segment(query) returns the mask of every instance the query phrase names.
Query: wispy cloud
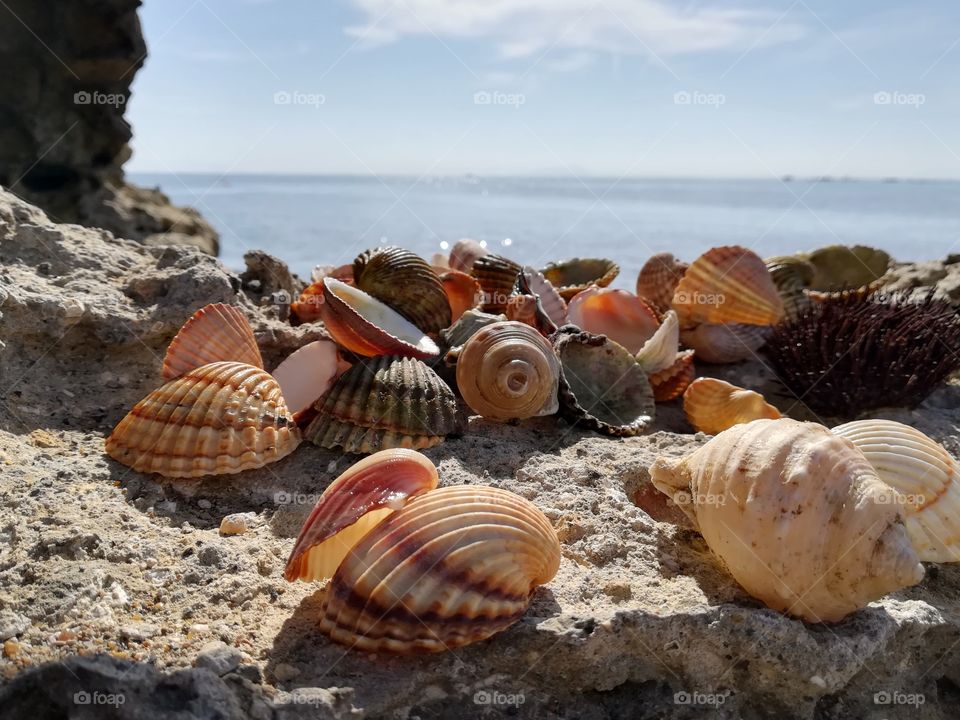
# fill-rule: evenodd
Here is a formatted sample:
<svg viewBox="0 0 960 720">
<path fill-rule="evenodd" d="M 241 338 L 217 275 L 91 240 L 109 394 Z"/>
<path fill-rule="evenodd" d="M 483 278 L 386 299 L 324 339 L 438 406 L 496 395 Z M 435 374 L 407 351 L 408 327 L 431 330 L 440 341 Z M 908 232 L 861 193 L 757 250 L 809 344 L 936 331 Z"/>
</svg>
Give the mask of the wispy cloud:
<svg viewBox="0 0 960 720">
<path fill-rule="evenodd" d="M 366 16 L 366 23 L 346 28 L 349 35 L 364 38 L 366 43 L 389 43 L 409 35 L 432 35 L 449 38 L 477 38 L 492 41 L 501 57 L 524 58 L 538 55 L 549 48 L 580 51 L 601 51 L 666 56 L 721 50 L 743 50 L 755 44 L 768 45 L 795 40 L 805 33 L 801 25 L 782 21 L 771 30 L 778 14 L 737 7 L 699 7 L 690 3 L 669 3 L 662 0 L 351 0 Z"/>
</svg>

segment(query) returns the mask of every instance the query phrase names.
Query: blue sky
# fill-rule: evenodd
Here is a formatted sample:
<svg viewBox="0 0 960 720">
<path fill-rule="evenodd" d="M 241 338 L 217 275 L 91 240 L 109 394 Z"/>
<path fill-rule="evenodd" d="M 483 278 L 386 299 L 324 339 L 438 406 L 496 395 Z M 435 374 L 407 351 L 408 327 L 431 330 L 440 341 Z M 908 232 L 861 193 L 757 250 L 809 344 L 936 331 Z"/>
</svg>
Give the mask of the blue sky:
<svg viewBox="0 0 960 720">
<path fill-rule="evenodd" d="M 885 0 L 733 0 L 722 2 L 639 0 L 146 0 L 140 14 L 150 53 L 134 84 L 127 115 L 136 133 L 130 171 L 427 174 L 767 177 L 771 175 L 960 178 L 960 2 L 945 0 L 908 3 Z"/>
</svg>

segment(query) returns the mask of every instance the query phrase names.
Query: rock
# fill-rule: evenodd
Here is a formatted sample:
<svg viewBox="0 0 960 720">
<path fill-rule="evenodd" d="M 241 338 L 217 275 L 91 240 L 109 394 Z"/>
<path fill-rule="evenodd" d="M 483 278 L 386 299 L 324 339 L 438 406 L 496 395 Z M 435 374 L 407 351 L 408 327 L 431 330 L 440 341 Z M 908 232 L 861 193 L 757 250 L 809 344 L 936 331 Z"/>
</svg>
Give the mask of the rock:
<svg viewBox="0 0 960 720">
<path fill-rule="evenodd" d="M 2 610 L 0 613 L 0 642 L 20 635 L 31 626 L 30 620 L 25 616 L 9 610 Z"/>
<path fill-rule="evenodd" d="M 158 626 L 145 623 L 134 623 L 136 624 L 125 625 L 120 628 L 120 636 L 128 640 L 135 642 L 142 642 L 159 634 L 160 630 Z"/>
<path fill-rule="evenodd" d="M 196 666 L 208 669 L 220 676 L 227 674 L 237 668 L 243 659 L 240 651 L 221 642 L 215 641 L 204 646 L 196 658 Z"/>
<path fill-rule="evenodd" d="M 224 536 L 244 534 L 254 526 L 257 520 L 256 513 L 236 513 L 228 515 L 222 518 L 219 530 L 220 535 Z"/>
</svg>

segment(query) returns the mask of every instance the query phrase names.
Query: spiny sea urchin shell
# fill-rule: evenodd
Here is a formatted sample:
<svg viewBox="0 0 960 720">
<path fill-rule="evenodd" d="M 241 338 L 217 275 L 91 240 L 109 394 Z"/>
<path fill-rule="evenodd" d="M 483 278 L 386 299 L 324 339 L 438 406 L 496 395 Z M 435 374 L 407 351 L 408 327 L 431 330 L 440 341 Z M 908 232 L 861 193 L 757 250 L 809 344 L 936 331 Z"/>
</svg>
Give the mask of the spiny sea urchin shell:
<svg viewBox="0 0 960 720">
<path fill-rule="evenodd" d="M 766 346 L 765 353 L 781 381 L 804 403 L 816 411 L 840 417 L 852 417 L 865 410 L 887 406 L 914 406 L 923 401 L 939 384 L 960 367 L 960 316 L 946 301 L 935 298 L 932 290 L 924 296 L 912 299 L 904 294 L 864 295 L 857 293 L 842 293 L 815 304 L 792 321 L 777 326 Z"/>
</svg>

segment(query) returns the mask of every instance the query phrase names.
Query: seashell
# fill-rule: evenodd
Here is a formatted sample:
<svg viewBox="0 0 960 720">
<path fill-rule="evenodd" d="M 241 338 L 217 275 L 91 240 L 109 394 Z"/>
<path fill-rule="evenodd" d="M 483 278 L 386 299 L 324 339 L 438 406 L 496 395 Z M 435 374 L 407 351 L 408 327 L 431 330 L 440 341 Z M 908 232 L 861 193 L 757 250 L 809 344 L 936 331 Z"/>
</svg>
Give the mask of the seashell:
<svg viewBox="0 0 960 720">
<path fill-rule="evenodd" d="M 851 246 L 831 245 L 812 251 L 807 257 L 808 262 L 814 267 L 814 274 L 809 286 L 812 290 L 830 292 L 855 289 L 870 285 L 885 275 L 891 264 L 891 256 L 882 250 L 860 245 Z"/>
<path fill-rule="evenodd" d="M 397 247 L 382 247 L 363 252 L 354 260 L 353 269 L 357 287 L 395 310 L 427 334 L 435 333 L 451 324 L 451 309 L 444 286 L 430 265 L 423 259 L 411 251 Z"/>
<path fill-rule="evenodd" d="M 678 260 L 670 253 L 660 253 L 651 257 L 643 266 L 638 276 L 636 287 L 636 295 L 648 301 L 660 312 L 664 312 L 670 308 L 676 287 L 689 265 Z"/>
<path fill-rule="evenodd" d="M 446 348 L 451 349 L 460 348 L 470 337 L 481 329 L 493 323 L 507 320 L 506 316 L 501 314 L 496 315 L 485 313 L 476 309 L 472 309 L 465 312 L 451 327 L 441 331 L 440 338 Z M 450 362 L 455 362 L 455 356 L 450 358 Z"/>
<path fill-rule="evenodd" d="M 710 249 L 692 263 L 678 284 L 672 300 L 673 308 L 677 311 L 682 327 L 690 327 L 699 323 L 741 323 L 757 325 L 773 325 L 780 321 L 784 313 L 783 304 L 773 280 L 762 259 L 752 251 L 738 246 L 724 246 Z"/>
<path fill-rule="evenodd" d="M 648 340 L 655 334 L 660 325 L 656 312 L 642 299 L 624 290 L 597 287 L 593 286 L 575 295 L 568 304 L 568 319 L 570 323 L 588 332 L 599 335 L 605 335 L 625 348 L 632 354 L 637 354 Z"/>
<path fill-rule="evenodd" d="M 106 441 L 106 451 L 112 458 L 140 472 L 160 474 L 167 477 L 199 477 L 204 475 L 237 473 L 243 470 L 262 467 L 291 453 L 301 441 L 300 433 L 286 406 L 278 382 L 266 371 L 248 364 L 224 361 L 204 365 L 166 383 L 138 403 L 120 422 Z"/>
<path fill-rule="evenodd" d="M 609 286 L 619 273 L 619 266 L 611 260 L 595 258 L 574 258 L 558 263 L 550 263 L 540 271 L 543 275 L 557 290 L 563 299 L 568 301 L 580 292 L 592 285 L 603 287 Z"/>
<path fill-rule="evenodd" d="M 746 591 L 770 607 L 811 622 L 834 622 L 888 593 L 919 583 L 924 570 L 909 542 L 893 490 L 883 483 L 860 451 L 819 424 L 780 419 L 755 421 L 726 430 L 683 459 L 658 458 L 650 468 L 653 484 L 673 499 L 698 527 L 707 544 Z"/>
<path fill-rule="evenodd" d="M 457 386 L 465 402 L 474 412 L 492 420 L 503 421 L 553 414 L 558 410 L 559 362 L 550 343 L 538 331 L 520 322 L 506 321 L 491 324 L 481 329 L 466 341 L 456 359 Z"/>
<path fill-rule="evenodd" d="M 481 309 L 486 312 L 501 313 L 505 311 L 508 299 L 513 293 L 514 286 L 521 267 L 516 263 L 499 255 L 488 254 L 479 258 L 474 262 L 471 273 L 480 285 L 483 292 L 483 301 Z"/>
<path fill-rule="evenodd" d="M 567 304 L 553 285 L 539 271 L 526 265 L 521 273 L 531 292 L 539 297 L 543 310 L 554 324 L 559 327 L 567 323 Z"/>
<path fill-rule="evenodd" d="M 244 313 L 236 307 L 220 303 L 206 305 L 194 313 L 185 323 L 169 345 L 163 362 L 162 378 L 168 381 L 209 363 L 220 361 L 237 361 L 263 369 L 263 361 L 252 330 Z"/>
<path fill-rule="evenodd" d="M 695 379 L 694 350 L 675 353 L 675 359 L 673 364 L 649 376 L 649 380 L 653 390 L 655 402 L 669 402 L 681 396 Z"/>
<path fill-rule="evenodd" d="M 329 340 L 317 340 L 301 347 L 289 355 L 272 373 L 280 386 L 282 395 L 290 413 L 296 417 L 311 406 L 328 391 L 337 377 L 348 368 L 349 364 L 342 361 L 336 344 Z"/>
<path fill-rule="evenodd" d="M 481 486 L 457 486 L 432 489 L 438 480 L 435 467 L 416 452 L 390 451 L 371 456 L 341 476 L 324 492 L 300 534 L 286 569 L 286 579 L 317 579 L 333 574 L 321 600 L 319 629 L 333 640 L 364 652 L 437 652 L 481 641 L 509 627 L 523 615 L 536 588 L 554 578 L 560 563 L 560 542 L 546 517 L 530 502 L 506 490 Z"/>
<path fill-rule="evenodd" d="M 321 447 L 330 449 L 339 448 L 351 453 L 369 453 L 392 448 L 427 448 L 442 442 L 446 436 L 462 434 L 466 428 L 466 419 L 459 409 L 454 393 L 429 366 L 413 358 L 377 357 L 359 362 L 338 378 L 332 388 L 316 405 L 318 414 L 305 431 L 305 437 Z"/>
<path fill-rule="evenodd" d="M 527 273 L 521 269 L 517 276 L 512 296 L 508 300 L 506 312 L 509 319 L 524 322 L 537 330 L 546 337 L 556 331 L 557 325 L 544 309 L 540 296 L 534 292 L 530 285 Z M 562 298 L 555 294 L 556 299 L 563 303 Z"/>
<path fill-rule="evenodd" d="M 921 561 L 936 562 L 960 562 L 960 488 L 957 462 L 944 447 L 923 433 L 907 425 L 889 420 L 860 420 L 832 428 L 833 433 L 849 440 L 863 453 L 881 479 L 898 493 L 898 503 L 903 510 L 905 527 L 911 542 Z"/>
<path fill-rule="evenodd" d="M 440 274 L 439 278 L 446 294 L 451 313 L 451 323 L 455 323 L 465 312 L 479 306 L 482 301 L 482 291 L 478 282 L 472 276 L 459 271 L 449 270 Z"/>
<path fill-rule="evenodd" d="M 306 287 L 301 293 L 297 301 L 291 303 L 290 308 L 291 317 L 294 324 L 303 324 L 317 321 L 321 319 L 321 312 L 320 307 L 323 301 L 324 285 L 322 279 Z M 354 285 L 352 277 L 348 285 Z"/>
<path fill-rule="evenodd" d="M 311 282 L 314 284 L 321 284 L 323 279 L 327 277 L 331 277 L 351 285 L 355 285 L 354 273 L 352 264 L 345 264 L 340 266 L 324 265 L 318 265 L 314 267 L 311 273 Z"/>
<path fill-rule="evenodd" d="M 321 316 L 329 332 L 338 343 L 350 351 L 362 356 L 375 356 L 389 354 L 402 355 L 420 358 L 429 358 L 439 354 L 439 349 L 435 342 L 401 315 L 383 303 L 364 292 L 339 281 L 328 278 L 323 281 L 323 302 L 320 306 Z"/>
<path fill-rule="evenodd" d="M 779 256 L 766 259 L 765 263 L 784 304 L 785 318 L 790 321 L 809 308 L 811 303 L 806 291 L 813 279 L 815 267 L 800 256 Z"/>
<path fill-rule="evenodd" d="M 680 338 L 684 345 L 696 351 L 697 358 L 705 362 L 719 364 L 733 363 L 749 359 L 758 359 L 758 351 L 766 342 L 772 331 L 770 326 L 751 325 L 735 323 L 729 324 L 715 324 L 703 323 L 692 329 L 680 331 Z"/>
<path fill-rule="evenodd" d="M 683 394 L 684 399 L 683 406 L 688 421 L 697 431 L 715 435 L 735 425 L 747 423 L 760 419 L 779 419 L 782 415 L 775 407 L 767 403 L 762 395 L 753 391 L 741 388 L 719 379 L 702 377 L 693 381 Z"/>
<path fill-rule="evenodd" d="M 430 264 L 436 270 L 441 271 L 445 271 L 450 269 L 448 258 L 448 255 L 441 253 L 433 253 L 431 257 Z"/>
<path fill-rule="evenodd" d="M 640 434 L 652 423 L 655 412 L 653 391 L 644 370 L 629 351 L 605 336 L 594 335 L 568 324 L 553 336 L 554 346 L 561 364 L 560 406 L 562 414 L 576 424 L 615 436 L 632 436 Z"/>
<path fill-rule="evenodd" d="M 449 268 L 467 273 L 471 273 L 475 261 L 479 258 L 488 255 L 489 253 L 484 244 L 472 239 L 461 239 L 454 244 L 450 252 L 449 259 Z"/>
<path fill-rule="evenodd" d="M 652 337 L 646 341 L 635 357 L 649 376 L 671 367 L 678 360 L 679 340 L 679 322 L 675 311 L 669 310 L 663 317 L 660 325 Z"/>
<path fill-rule="evenodd" d="M 538 298 L 534 295 L 513 294 L 508 300 L 505 310 L 505 314 L 508 320 L 520 322 L 538 330 L 537 324 L 538 320 Z M 550 334 L 553 331 L 548 330 L 546 334 Z M 554 325 L 553 329 L 555 332 L 556 328 Z"/>
</svg>

